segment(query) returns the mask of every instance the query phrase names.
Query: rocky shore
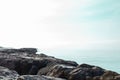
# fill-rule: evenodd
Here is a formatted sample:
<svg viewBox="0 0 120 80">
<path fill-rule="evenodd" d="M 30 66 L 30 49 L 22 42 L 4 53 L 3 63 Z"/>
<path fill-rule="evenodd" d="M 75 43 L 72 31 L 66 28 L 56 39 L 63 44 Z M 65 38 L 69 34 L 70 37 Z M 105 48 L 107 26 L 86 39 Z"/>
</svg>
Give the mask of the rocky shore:
<svg viewBox="0 0 120 80">
<path fill-rule="evenodd" d="M 60 59 L 50 56 L 43 54 L 36 54 L 37 50 L 36 48 L 22 48 L 18 49 L 6 48 L 0 47 L 0 80 L 120 80 L 120 74 L 117 73 L 113 71 L 103 69 L 103 68 L 97 66 L 86 64 L 79 64 L 73 61 L 69 61 Z"/>
</svg>

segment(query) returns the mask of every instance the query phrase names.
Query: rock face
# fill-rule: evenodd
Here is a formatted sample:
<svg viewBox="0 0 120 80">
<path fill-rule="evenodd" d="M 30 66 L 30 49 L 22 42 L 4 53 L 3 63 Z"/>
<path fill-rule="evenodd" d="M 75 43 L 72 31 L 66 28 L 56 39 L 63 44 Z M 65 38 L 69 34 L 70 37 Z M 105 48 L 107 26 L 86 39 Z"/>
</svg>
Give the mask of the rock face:
<svg viewBox="0 0 120 80">
<path fill-rule="evenodd" d="M 45 55 L 43 57 L 43 54 L 35 54 L 36 50 L 37 49 L 31 48 L 22 48 L 20 49 L 4 49 L 0 51 L 0 66 L 3 66 L 8 68 L 12 70 L 16 70 L 20 75 L 24 75 L 29 74 L 34 75 L 38 73 L 38 70 L 48 67 L 48 69 L 49 69 L 48 65 L 55 64 L 63 64 L 77 66 L 77 63 L 75 62 L 69 61 L 65 61 L 60 59 L 56 59 L 56 58 Z M 33 52 L 35 53 L 32 53 Z M 47 70 L 46 71 L 47 73 Z"/>
<path fill-rule="evenodd" d="M 17 80 L 64 80 L 66 79 L 57 78 L 44 76 L 32 75 L 24 75 L 20 76 Z"/>
<path fill-rule="evenodd" d="M 66 79 L 68 79 L 70 75 L 68 74 L 74 69 L 76 68 L 73 66 L 59 65 L 55 65 L 55 67 L 54 65 L 50 71 L 49 69 L 49 73 L 48 71 L 47 76 L 58 77 Z"/>
<path fill-rule="evenodd" d="M 8 53 L 6 54 L 15 53 L 25 53 L 34 54 L 38 51 L 37 50 L 36 48 L 26 48 L 14 49 L 5 48 L 1 47 L 0 50 L 1 53 Z"/>
<path fill-rule="evenodd" d="M 76 62 L 72 61 L 68 61 L 60 59 L 55 58 L 50 56 L 48 56 L 44 54 L 36 54 L 37 50 L 38 49 L 32 48 L 27 48 L 15 49 L 11 49 L 0 47 L 0 66 L 4 66 L 2 67 L 0 67 L 0 80 L 120 80 L 120 74 L 117 73 L 112 71 L 108 71 L 104 69 L 97 66 L 96 66 L 85 64 L 78 65 Z"/>
<path fill-rule="evenodd" d="M 90 79 L 94 77 L 103 75 L 105 73 L 104 70 L 105 69 L 100 68 L 100 67 L 88 65 L 87 64 L 83 64 L 81 65 L 80 65 L 69 73 L 70 77 L 69 76 L 69 80 L 83 80 Z"/>
<path fill-rule="evenodd" d="M 10 70 L 7 68 L 0 66 L 0 80 L 13 80 L 17 79 L 19 75 L 16 71 L 12 70 Z"/>
<path fill-rule="evenodd" d="M 118 73 L 110 71 L 106 71 L 100 78 L 100 79 L 105 80 L 117 80 Z M 119 80 L 120 78 L 120 77 L 118 78 Z"/>
</svg>

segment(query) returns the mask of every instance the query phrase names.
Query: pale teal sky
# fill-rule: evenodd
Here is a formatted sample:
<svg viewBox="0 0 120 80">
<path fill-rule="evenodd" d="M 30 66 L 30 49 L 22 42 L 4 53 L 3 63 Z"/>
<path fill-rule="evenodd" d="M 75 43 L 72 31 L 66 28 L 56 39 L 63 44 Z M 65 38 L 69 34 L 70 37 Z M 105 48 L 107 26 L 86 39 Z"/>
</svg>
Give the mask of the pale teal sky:
<svg viewBox="0 0 120 80">
<path fill-rule="evenodd" d="M 18 1 L 14 0 L 4 0 L 0 1 L 0 34 L 1 38 L 0 42 L 1 46 L 18 47 L 38 47 L 42 49 L 54 48 L 59 47 L 71 47 L 83 49 L 99 49 L 112 50 L 110 49 L 117 50 L 115 49 L 120 50 L 120 0 L 43 0 L 22 0 Z"/>
</svg>

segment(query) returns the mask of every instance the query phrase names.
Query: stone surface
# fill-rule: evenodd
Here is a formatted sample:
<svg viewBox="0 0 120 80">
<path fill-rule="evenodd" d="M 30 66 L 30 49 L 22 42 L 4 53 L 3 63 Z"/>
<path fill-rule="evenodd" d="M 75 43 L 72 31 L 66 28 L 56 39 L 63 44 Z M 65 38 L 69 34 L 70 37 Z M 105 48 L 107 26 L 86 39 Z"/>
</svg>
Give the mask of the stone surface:
<svg viewBox="0 0 120 80">
<path fill-rule="evenodd" d="M 0 49 L 0 53 L 8 53 L 6 54 L 15 53 L 25 53 L 34 54 L 38 51 L 37 50 L 36 48 L 23 48 L 17 49 L 9 48 L 5 48 L 1 47 Z"/>
<path fill-rule="evenodd" d="M 102 80 L 115 80 L 115 76 L 117 78 L 116 76 L 118 76 L 118 73 L 111 71 L 107 71 L 99 78 Z"/>
<path fill-rule="evenodd" d="M 60 59 L 59 59 L 49 56 L 42 54 L 36 54 L 31 52 L 36 52 L 36 49 L 32 48 L 28 48 L 14 49 L 5 49 L 4 47 L 3 51 L 1 48 L 0 53 L 0 66 L 3 66 L 9 68 L 9 69 L 17 71 L 20 75 L 24 75 L 28 74 L 35 75 L 38 73 L 40 74 L 38 75 L 45 74 L 47 73 L 49 68 L 50 68 L 51 65 L 51 68 L 54 63 L 54 65 L 59 64 L 63 64 L 75 66 L 79 65 L 75 62 L 71 61 L 67 61 Z"/>
<path fill-rule="evenodd" d="M 92 66 L 87 64 L 83 64 L 81 65 L 80 65 L 69 73 L 69 80 L 85 80 L 89 78 L 92 78 L 96 76 L 100 76 L 104 74 L 104 69 L 100 68 L 96 66 Z"/>
<path fill-rule="evenodd" d="M 12 70 L 10 70 L 7 68 L 0 66 L 0 80 L 13 80 L 17 79 L 19 75 L 16 71 Z"/>
<path fill-rule="evenodd" d="M 116 80 L 120 80 L 120 75 L 118 75 L 113 78 Z"/>
<path fill-rule="evenodd" d="M 69 75 L 69 73 L 76 67 L 72 66 L 60 65 L 56 65 L 54 66 L 53 66 L 51 70 L 47 73 L 47 76 L 51 76 L 56 77 L 68 79 Z"/>
<path fill-rule="evenodd" d="M 38 75 L 40 76 L 36 75 L 24 75 L 20 76 L 17 80 L 66 80 L 64 79 L 51 77 L 43 76 Z"/>
<path fill-rule="evenodd" d="M 21 49 L 6 48 L 0 47 L 0 80 L 116 80 L 120 80 L 120 74 L 117 73 L 112 71 L 108 71 L 100 67 L 92 65 L 87 64 L 83 64 L 79 65 L 75 62 L 73 61 L 68 61 L 60 59 L 50 56 L 48 56 L 42 53 L 43 54 L 36 54 L 37 50 L 36 48 L 19 48 Z M 17 79 L 17 78 L 20 74 L 20 77 Z"/>
</svg>

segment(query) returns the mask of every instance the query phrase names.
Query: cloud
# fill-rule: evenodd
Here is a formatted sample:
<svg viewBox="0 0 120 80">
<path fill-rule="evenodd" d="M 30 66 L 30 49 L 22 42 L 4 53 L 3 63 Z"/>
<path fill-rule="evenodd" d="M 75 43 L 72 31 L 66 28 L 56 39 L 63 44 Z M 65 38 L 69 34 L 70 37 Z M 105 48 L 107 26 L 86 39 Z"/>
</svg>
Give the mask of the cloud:
<svg viewBox="0 0 120 80">
<path fill-rule="evenodd" d="M 100 1 L 92 0 L 56 0 L 34 0 L 36 1 L 30 0 L 22 0 L 18 1 L 14 0 L 3 0 L 1 1 L 0 2 L 0 11 L 1 9 L 0 18 L 0 35 L 1 37 L 0 44 L 11 46 L 15 46 L 20 47 L 24 45 L 27 46 L 36 46 L 42 48 L 47 48 L 63 46 L 77 46 L 82 48 L 86 48 L 93 45 L 93 44 L 96 45 L 100 43 L 105 44 L 108 40 L 109 44 L 111 44 L 113 39 L 118 40 L 119 34 L 119 30 L 120 30 L 118 26 L 119 24 L 118 19 L 119 21 L 119 16 L 118 12 L 119 12 L 118 8 L 119 6 L 116 0 L 114 3 L 112 0 L 107 1 L 99 0 Z"/>
</svg>

